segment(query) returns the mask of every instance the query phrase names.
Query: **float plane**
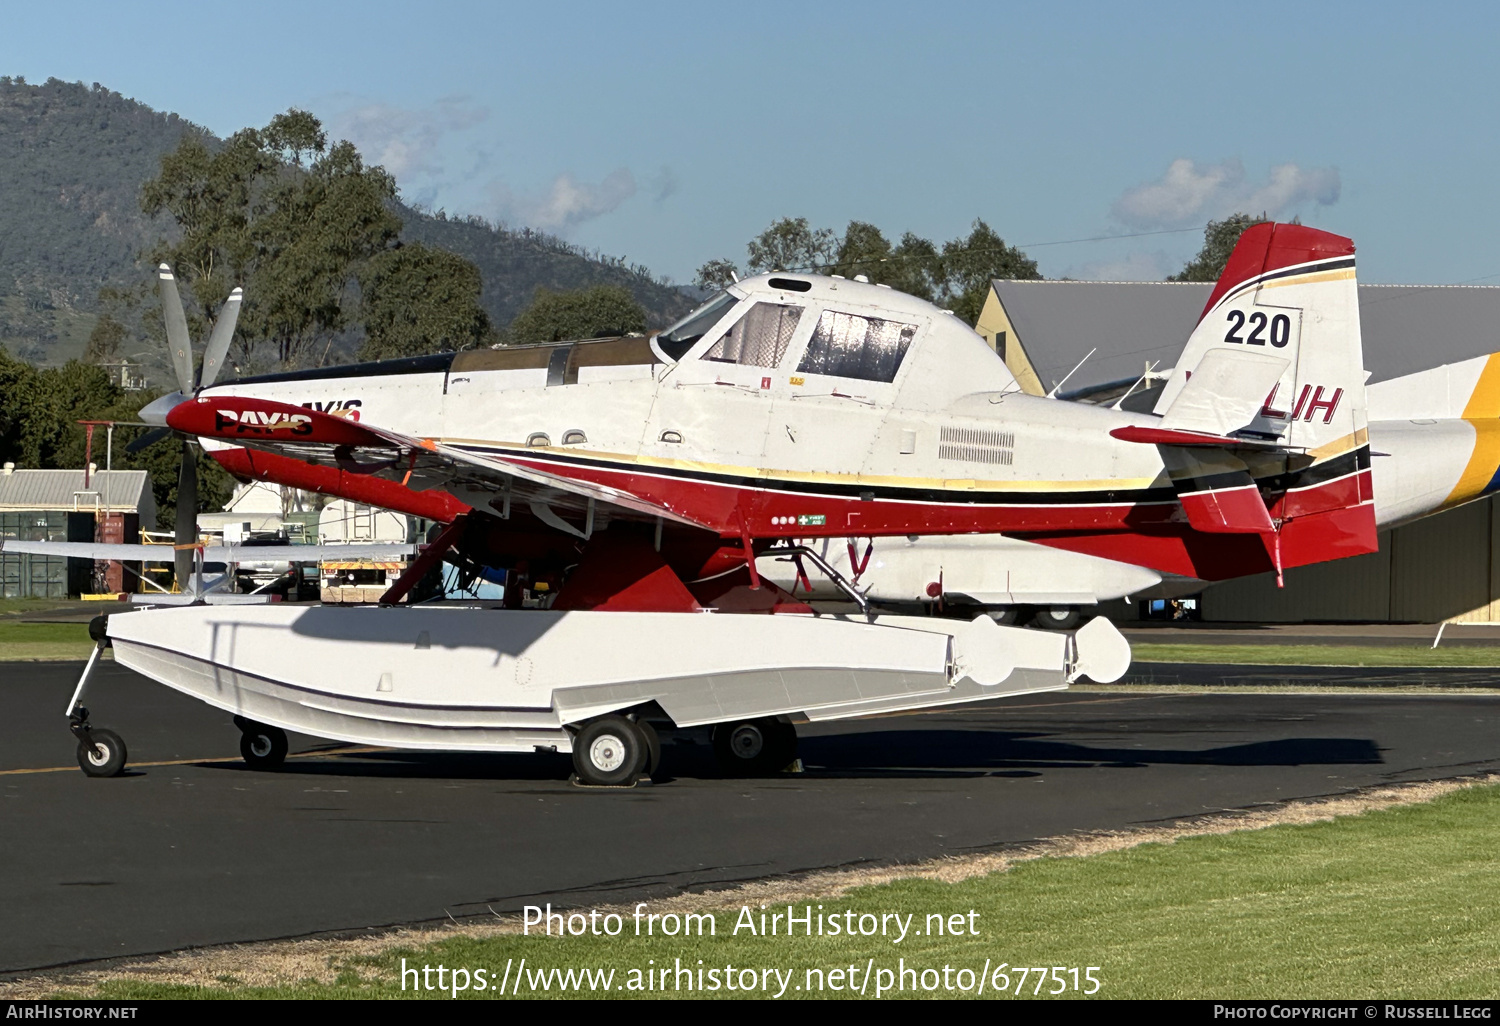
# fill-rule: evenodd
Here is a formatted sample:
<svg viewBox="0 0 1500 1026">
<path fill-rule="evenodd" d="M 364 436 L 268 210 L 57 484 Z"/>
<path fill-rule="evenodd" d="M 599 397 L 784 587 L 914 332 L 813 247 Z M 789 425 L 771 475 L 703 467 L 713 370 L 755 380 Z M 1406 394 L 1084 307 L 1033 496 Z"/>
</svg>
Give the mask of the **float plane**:
<svg viewBox="0 0 1500 1026">
<path fill-rule="evenodd" d="M 354 743 L 421 749 L 570 752 L 581 783 L 623 786 L 656 766 L 658 727 L 711 726 L 719 759 L 734 771 L 773 771 L 792 760 L 798 724 L 1064 688 L 1081 676 L 1112 682 L 1129 668 L 1129 645 L 1104 618 L 1067 634 L 932 617 L 879 615 L 852 581 L 819 552 L 829 539 L 869 547 L 913 537 L 1000 535 L 1208 581 L 1375 552 L 1377 519 L 1351 240 L 1296 224 L 1260 224 L 1244 232 L 1154 413 L 1134 413 L 1025 394 L 985 341 L 950 312 L 878 284 L 832 276 L 770 272 L 735 283 L 657 336 L 477 350 L 216 381 L 231 331 L 217 324 L 198 377 L 171 270 L 159 271 L 180 389 L 143 409 L 143 420 L 202 446 L 231 473 L 398 510 L 443 525 L 375 608 L 226 604 L 200 592 L 188 604 L 115 613 L 93 629 L 121 664 L 233 714 L 248 763 L 272 768 L 286 755 L 286 730 Z M 862 615 L 822 615 L 759 573 L 757 556 L 788 559 L 799 585 L 820 574 L 863 609 Z M 424 602 L 425 581 L 444 559 L 473 575 L 506 572 L 503 603 Z M 126 754 L 118 736 L 91 726 L 81 704 L 87 671 L 69 707 L 85 772 L 117 774 Z"/>
</svg>

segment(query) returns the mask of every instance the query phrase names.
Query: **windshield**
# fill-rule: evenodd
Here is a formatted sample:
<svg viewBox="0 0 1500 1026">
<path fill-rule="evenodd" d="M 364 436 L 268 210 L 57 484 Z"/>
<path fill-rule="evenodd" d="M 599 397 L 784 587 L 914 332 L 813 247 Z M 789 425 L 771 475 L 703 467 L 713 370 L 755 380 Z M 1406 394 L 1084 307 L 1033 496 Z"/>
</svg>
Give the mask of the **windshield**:
<svg viewBox="0 0 1500 1026">
<path fill-rule="evenodd" d="M 738 297 L 724 290 L 661 333 L 654 339 L 661 351 L 673 360 L 679 360 L 700 339 L 709 332 L 738 301 Z"/>
</svg>

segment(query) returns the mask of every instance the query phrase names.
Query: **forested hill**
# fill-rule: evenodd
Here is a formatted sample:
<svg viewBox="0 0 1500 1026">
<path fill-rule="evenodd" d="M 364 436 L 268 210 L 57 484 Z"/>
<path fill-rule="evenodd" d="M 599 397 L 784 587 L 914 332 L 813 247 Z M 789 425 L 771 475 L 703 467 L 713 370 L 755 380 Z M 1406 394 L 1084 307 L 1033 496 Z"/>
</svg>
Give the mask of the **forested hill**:
<svg viewBox="0 0 1500 1026">
<path fill-rule="evenodd" d="M 497 326 L 507 325 L 532 300 L 538 286 L 555 291 L 576 289 L 599 284 L 619 285 L 627 288 L 646 310 L 651 327 L 664 327 L 695 305 L 681 289 L 655 281 L 647 269 L 618 260 L 591 256 L 549 235 L 525 229 L 512 230 L 490 224 L 479 218 L 452 218 L 440 213 L 434 216 L 399 204 L 397 211 L 403 222 L 402 239 L 454 252 L 473 262 L 480 269 L 483 286 L 482 303 Z"/>
<path fill-rule="evenodd" d="M 34 363 L 58 363 L 81 354 L 94 320 L 100 286 L 135 286 L 150 275 L 140 253 L 171 227 L 170 220 L 146 218 L 138 203 L 141 184 L 158 173 L 161 156 L 175 147 L 185 132 L 199 132 L 212 144 L 214 138 L 202 128 L 172 114 L 163 114 L 101 86 L 50 80 L 39 86 L 0 76 L 0 343 Z M 454 219 L 399 207 L 405 238 L 456 252 L 478 265 L 483 283 L 482 301 L 496 326 L 506 326 L 541 287 L 560 291 L 599 283 L 624 285 L 647 310 L 653 325 L 662 326 L 692 305 L 682 291 L 654 280 L 642 269 L 595 258 L 546 235 L 494 227 L 478 219 Z"/>
<path fill-rule="evenodd" d="M 202 130 L 175 115 L 163 115 L 97 85 L 90 87 L 53 80 L 39 87 L 0 77 L 0 338 L 19 354 L 35 361 L 80 354 L 93 321 L 92 312 L 100 285 L 127 283 L 138 274 L 137 255 L 166 228 L 142 214 L 138 198 L 141 183 L 158 172 L 160 156 L 175 146 L 184 133 Z"/>
</svg>

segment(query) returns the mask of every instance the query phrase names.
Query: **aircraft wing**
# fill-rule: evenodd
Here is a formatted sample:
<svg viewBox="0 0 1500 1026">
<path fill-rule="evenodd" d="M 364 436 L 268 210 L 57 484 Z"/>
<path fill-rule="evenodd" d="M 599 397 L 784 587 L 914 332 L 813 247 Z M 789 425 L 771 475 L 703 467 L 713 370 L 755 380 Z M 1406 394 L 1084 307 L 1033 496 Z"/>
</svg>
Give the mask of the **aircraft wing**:
<svg viewBox="0 0 1500 1026">
<path fill-rule="evenodd" d="M 327 545 L 278 545 L 270 546 L 216 545 L 204 546 L 203 561 L 210 563 L 267 562 L 310 562 L 327 559 L 365 559 L 380 560 L 412 557 L 417 551 L 416 544 L 368 543 Z M 7 554 L 27 554 L 57 557 L 154 563 L 173 563 L 178 549 L 172 545 L 7 540 L 0 544 L 0 550 Z"/>
<path fill-rule="evenodd" d="M 709 530 L 709 525 L 625 491 L 532 468 L 502 454 L 478 454 L 432 439 L 418 437 L 284 403 L 244 396 L 201 396 L 178 403 L 166 414 L 167 425 L 182 433 L 221 440 L 233 445 L 272 452 L 351 473 L 375 475 L 400 482 L 417 491 L 470 484 L 509 497 L 512 504 L 527 506 L 548 525 L 576 535 L 582 533 L 557 516 L 555 510 L 582 511 L 590 500 L 605 506 L 612 517 L 654 522 L 657 518 Z"/>
</svg>

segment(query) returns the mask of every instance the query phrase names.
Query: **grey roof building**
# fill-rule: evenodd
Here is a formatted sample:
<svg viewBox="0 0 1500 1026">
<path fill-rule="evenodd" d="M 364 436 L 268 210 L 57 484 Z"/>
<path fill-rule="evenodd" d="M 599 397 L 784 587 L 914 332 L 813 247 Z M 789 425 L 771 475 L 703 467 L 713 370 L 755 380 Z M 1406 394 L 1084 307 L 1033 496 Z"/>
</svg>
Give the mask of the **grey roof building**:
<svg viewBox="0 0 1500 1026">
<path fill-rule="evenodd" d="M 148 473 L 143 470 L 122 470 L 96 471 L 86 477 L 83 470 L 16 469 L 12 463 L 0 468 L 0 513 L 57 511 L 88 512 L 109 511 L 139 514 L 142 525 L 155 526 L 157 511 Z"/>
<path fill-rule="evenodd" d="M 977 328 L 1004 358 L 1026 390 L 1043 395 L 1096 348 L 1063 387 L 1068 392 L 1140 376 L 1150 361 L 1160 371 L 1172 368 L 1213 289 L 1208 283 L 1044 281 L 995 280 Z M 1373 382 L 1500 351 L 1500 286 L 1430 286 L 1362 284 L 1358 286 L 1365 364 Z"/>
</svg>

